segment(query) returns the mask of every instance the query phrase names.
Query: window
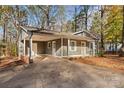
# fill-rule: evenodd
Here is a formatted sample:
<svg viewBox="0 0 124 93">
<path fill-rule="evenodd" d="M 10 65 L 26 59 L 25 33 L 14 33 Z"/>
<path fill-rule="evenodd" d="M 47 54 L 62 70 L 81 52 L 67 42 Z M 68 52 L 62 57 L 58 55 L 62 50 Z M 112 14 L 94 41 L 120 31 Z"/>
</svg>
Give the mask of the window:
<svg viewBox="0 0 124 93">
<path fill-rule="evenodd" d="M 92 50 L 93 47 L 93 43 L 90 43 L 90 47 Z"/>
<path fill-rule="evenodd" d="M 48 42 L 47 45 L 48 48 L 51 48 L 51 42 Z"/>
<path fill-rule="evenodd" d="M 81 47 L 85 47 L 85 42 L 81 42 Z"/>
<path fill-rule="evenodd" d="M 70 50 L 72 51 L 76 51 L 76 41 L 70 41 Z"/>
</svg>

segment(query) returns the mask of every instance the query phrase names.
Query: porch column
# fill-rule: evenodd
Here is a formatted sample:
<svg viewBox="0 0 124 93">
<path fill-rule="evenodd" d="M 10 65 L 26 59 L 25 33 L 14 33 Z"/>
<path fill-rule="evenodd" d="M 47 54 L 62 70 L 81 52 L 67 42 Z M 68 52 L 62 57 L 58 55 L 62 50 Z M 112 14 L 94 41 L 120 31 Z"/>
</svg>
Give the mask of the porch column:
<svg viewBox="0 0 124 93">
<path fill-rule="evenodd" d="M 33 63 L 32 54 L 32 34 L 34 33 L 31 33 L 29 39 L 29 63 Z"/>
<path fill-rule="evenodd" d="M 93 56 L 95 56 L 95 48 L 96 50 L 95 45 L 95 41 L 92 42 L 93 46 Z"/>
<path fill-rule="evenodd" d="M 22 35 L 22 31 L 21 31 L 19 36 L 18 49 L 18 55 L 20 59 L 21 57 L 21 43 Z"/>
<path fill-rule="evenodd" d="M 99 53 L 99 41 L 98 40 L 94 41 L 96 42 L 96 53 Z"/>
<path fill-rule="evenodd" d="M 70 44 L 70 39 L 68 39 L 67 50 L 67 55 L 69 56 Z"/>
<path fill-rule="evenodd" d="M 24 54 L 23 55 L 25 56 L 25 43 L 26 45 L 25 40 L 24 38 L 23 47 L 23 52 Z"/>
<path fill-rule="evenodd" d="M 63 38 L 61 38 L 61 56 L 63 56 Z"/>
<path fill-rule="evenodd" d="M 20 54 L 20 41 L 19 39 L 18 46 L 18 53 L 19 59 L 21 55 Z"/>
</svg>

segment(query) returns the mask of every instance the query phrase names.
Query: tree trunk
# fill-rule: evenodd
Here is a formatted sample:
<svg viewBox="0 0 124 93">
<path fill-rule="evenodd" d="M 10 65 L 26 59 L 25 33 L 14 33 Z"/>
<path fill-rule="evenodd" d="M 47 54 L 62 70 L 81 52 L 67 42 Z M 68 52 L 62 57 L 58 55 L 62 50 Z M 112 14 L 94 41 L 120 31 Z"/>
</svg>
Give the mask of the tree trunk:
<svg viewBox="0 0 124 93">
<path fill-rule="evenodd" d="M 104 50 L 104 41 L 103 28 L 103 22 L 102 24 L 104 11 L 103 8 L 103 6 L 101 6 L 101 34 L 100 32 L 101 36 L 101 40 L 100 49 L 101 55 L 99 56 L 103 56 Z"/>
<path fill-rule="evenodd" d="M 6 25 L 6 21 L 3 25 L 3 42 L 5 43 L 7 38 Z"/>
<path fill-rule="evenodd" d="M 50 6 L 48 5 L 46 10 L 46 14 L 45 12 L 46 16 L 47 20 L 46 18 L 46 25 L 48 30 L 50 27 L 49 28 L 50 24 L 50 15 L 49 17 L 50 13 Z"/>
<path fill-rule="evenodd" d="M 5 21 L 3 25 L 3 42 L 4 44 L 3 49 L 4 47 L 3 53 L 5 57 L 7 54 L 7 44 L 6 46 L 7 42 L 7 22 L 5 17 Z"/>
<path fill-rule="evenodd" d="M 121 40 L 122 44 L 122 45 L 119 52 L 119 56 L 124 56 L 124 4 L 123 7 L 123 22 L 122 35 L 122 42 Z"/>
<path fill-rule="evenodd" d="M 85 25 L 85 29 L 87 32 L 87 24 L 88 14 L 86 13 Z"/>
<path fill-rule="evenodd" d="M 47 21 L 46 19 L 47 24 L 46 22 L 47 26 L 47 30 L 49 27 L 49 14 L 45 15 L 47 16 Z"/>
<path fill-rule="evenodd" d="M 75 18 L 74 27 L 75 31 L 74 29 L 75 33 L 77 30 L 77 17 L 76 16 L 77 10 L 76 6 L 75 9 L 75 16 L 74 14 Z"/>
<path fill-rule="evenodd" d="M 87 25 L 88 21 L 87 23 L 88 19 L 88 6 L 86 4 L 85 11 L 85 16 L 86 14 L 85 19 L 85 29 L 87 32 Z"/>
<path fill-rule="evenodd" d="M 63 24 L 61 20 L 61 26 L 60 28 L 62 33 L 63 31 L 63 25 L 62 24 Z"/>
</svg>

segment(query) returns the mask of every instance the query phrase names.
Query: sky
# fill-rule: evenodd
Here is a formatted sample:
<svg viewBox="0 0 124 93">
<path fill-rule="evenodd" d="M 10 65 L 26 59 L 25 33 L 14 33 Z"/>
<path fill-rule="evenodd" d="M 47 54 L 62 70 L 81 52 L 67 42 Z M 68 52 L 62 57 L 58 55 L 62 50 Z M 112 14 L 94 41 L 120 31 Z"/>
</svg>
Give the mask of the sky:
<svg viewBox="0 0 124 93">
<path fill-rule="evenodd" d="M 72 20 L 72 19 L 74 15 L 75 7 L 77 8 L 77 13 L 79 13 L 79 5 L 68 5 L 64 8 L 66 8 L 66 13 L 67 17 L 66 15 L 67 20 Z M 93 8 L 95 9 L 90 9 L 89 11 L 89 15 L 91 12 L 92 14 L 98 11 L 99 7 L 98 5 Z M 89 29 L 92 24 L 92 17 L 88 19 L 88 28 L 89 26 Z"/>
<path fill-rule="evenodd" d="M 65 18 L 66 18 L 65 22 L 72 19 L 74 15 L 74 10 L 75 6 L 71 5 L 65 5 Z M 27 10 L 29 14 L 28 17 L 28 23 L 33 25 L 34 27 L 37 23 L 37 21 L 35 20 L 37 20 L 36 16 L 35 16 L 29 13 L 31 12 L 24 6 L 22 7 Z M 40 13 L 40 12 L 39 11 L 39 13 Z"/>
<path fill-rule="evenodd" d="M 75 7 L 77 8 L 77 12 L 80 12 L 78 10 L 80 9 L 78 9 L 80 5 L 67 5 L 66 7 L 65 5 L 66 11 L 67 17 L 66 15 L 67 19 L 67 20 L 71 20 L 73 18 Z M 89 12 L 96 11 L 98 10 L 98 6 L 96 6 L 96 8 L 95 6 L 93 10 L 89 10 Z"/>
<path fill-rule="evenodd" d="M 74 14 L 74 10 L 75 6 L 71 5 L 69 5 L 65 7 L 66 13 L 67 17 L 66 15 L 67 20 L 71 20 Z"/>
<path fill-rule="evenodd" d="M 66 18 L 65 22 L 69 21 L 67 20 L 72 20 L 74 16 L 75 10 L 75 6 L 77 9 L 77 13 L 79 13 L 79 6 L 81 5 L 65 5 L 65 20 Z M 28 16 L 28 22 L 30 25 L 37 26 L 37 24 L 38 24 L 36 20 L 38 17 L 37 18 L 31 14 L 31 15 Z M 89 12 L 97 11 L 97 7 L 96 6 L 94 10 L 89 10 Z M 90 19 L 89 24 L 91 24 L 92 19 L 91 21 Z M 30 15 L 30 10 L 29 13 Z"/>
</svg>

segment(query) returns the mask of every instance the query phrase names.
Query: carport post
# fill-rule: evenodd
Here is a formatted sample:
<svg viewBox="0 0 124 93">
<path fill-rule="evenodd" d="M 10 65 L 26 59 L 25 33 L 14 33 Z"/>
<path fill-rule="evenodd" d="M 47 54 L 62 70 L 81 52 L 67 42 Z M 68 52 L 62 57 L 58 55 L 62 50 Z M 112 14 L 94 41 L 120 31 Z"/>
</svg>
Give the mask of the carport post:
<svg viewBox="0 0 124 93">
<path fill-rule="evenodd" d="M 95 41 L 92 42 L 93 46 L 93 56 L 95 56 Z"/>
<path fill-rule="evenodd" d="M 24 54 L 23 55 L 25 56 L 25 43 L 26 45 L 25 40 L 24 38 L 23 42 L 24 40 L 23 45 L 24 43 L 23 49 L 24 47 L 24 53 L 23 51 Z"/>
<path fill-rule="evenodd" d="M 70 44 L 70 39 L 68 37 L 67 41 L 68 39 L 67 48 L 67 56 L 69 56 Z"/>
<path fill-rule="evenodd" d="M 29 39 L 29 49 L 30 47 L 29 51 L 30 49 L 29 56 L 29 63 L 33 63 L 32 54 L 32 37 L 33 33 L 31 32 Z"/>
</svg>

